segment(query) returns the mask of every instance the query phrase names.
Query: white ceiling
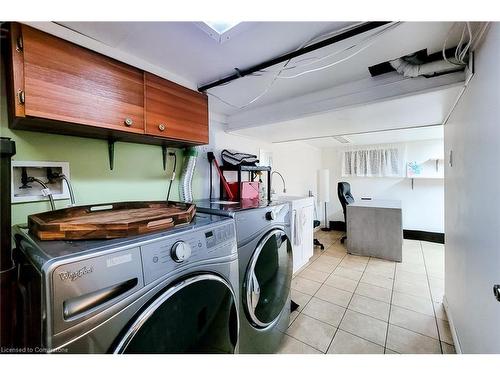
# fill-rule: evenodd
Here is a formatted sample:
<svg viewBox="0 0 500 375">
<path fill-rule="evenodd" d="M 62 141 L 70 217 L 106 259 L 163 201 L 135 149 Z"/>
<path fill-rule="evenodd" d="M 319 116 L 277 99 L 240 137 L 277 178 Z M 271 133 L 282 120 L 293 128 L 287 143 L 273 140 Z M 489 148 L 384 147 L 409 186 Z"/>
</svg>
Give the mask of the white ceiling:
<svg viewBox="0 0 500 375">
<path fill-rule="evenodd" d="M 352 145 L 366 145 L 390 143 L 410 142 L 415 141 L 439 139 L 443 139 L 444 128 L 441 124 L 436 126 L 432 126 L 406 129 L 390 130 L 381 132 L 365 133 L 356 134 L 342 137 L 350 141 L 347 144 L 341 143 L 333 138 L 329 137 L 304 141 L 307 143 L 318 148 L 337 147 L 342 147 Z"/>
<path fill-rule="evenodd" d="M 310 40 L 355 24 L 351 22 L 242 22 L 228 32 L 229 39 L 221 42 L 209 36 L 197 22 L 64 22 L 50 25 L 63 29 L 59 34 L 75 34 L 68 39 L 93 39 L 82 44 L 98 44 L 98 50 L 112 51 L 115 56 L 130 56 L 161 72 L 168 72 L 190 87 L 197 87 L 233 73 L 235 68 L 243 69 L 298 48 Z M 283 64 L 268 69 L 260 75 L 248 76 L 209 90 L 211 114 L 233 116 L 280 104 L 294 98 L 301 99 L 309 94 L 337 88 L 350 83 L 371 80 L 367 67 L 423 49 L 433 53 L 441 50 L 452 22 L 404 22 L 377 37 L 369 46 L 351 58 L 330 68 L 291 79 L 278 79 L 270 86 Z M 380 143 L 437 138 L 437 128 L 376 133 L 372 131 L 441 124 L 461 88 L 456 86 L 443 89 L 335 110 L 310 115 L 268 125 L 236 130 L 234 133 L 276 142 L 309 138 L 307 142 L 318 147 L 331 147 L 338 143 L 330 138 L 310 139 L 340 134 L 351 134 L 349 139 L 355 144 Z M 308 69 L 320 67 L 348 56 L 361 47 L 357 47 L 345 52 L 338 52 L 355 44 L 365 47 L 367 38 L 380 31 L 380 28 L 289 61 L 288 68 L 297 67 L 283 72 L 282 76 L 295 74 Z M 215 95 L 239 108 L 267 90 L 259 100 L 243 109 L 238 109 L 223 103 Z M 448 39 L 448 46 L 456 45 L 460 37 L 460 28 L 456 28 Z M 337 54 L 305 67 L 299 66 L 337 52 Z"/>
<path fill-rule="evenodd" d="M 243 22 L 231 30 L 231 39 L 221 44 L 210 37 L 194 22 L 65 22 L 58 23 L 125 53 L 130 54 L 181 77 L 197 86 L 234 73 L 234 68 L 245 68 L 293 50 L 315 37 L 352 25 L 352 22 Z M 268 104 L 369 77 L 367 67 L 426 48 L 431 53 L 441 49 L 451 23 L 441 22 L 405 22 L 379 37 L 371 46 L 354 57 L 329 69 L 288 80 L 278 79 L 265 95 L 247 108 Z M 269 85 L 280 66 L 275 66 L 261 76 L 248 76 L 208 91 L 239 107 L 264 91 Z M 288 67 L 313 61 L 304 58 L 323 57 L 360 41 L 377 31 L 372 31 L 350 39 L 343 41 L 291 61 Z M 210 103 L 212 111 L 222 114 L 233 114 L 239 111 L 212 97 Z M 318 67 L 344 57 L 356 49 L 339 54 L 307 67 L 307 69 Z M 448 44 L 453 45 L 458 39 L 459 27 L 451 37 Z M 286 71 L 287 75 L 301 71 L 297 69 Z"/>
<path fill-rule="evenodd" d="M 319 147 L 328 147 L 332 145 L 331 140 L 311 141 L 312 138 L 325 137 L 336 135 L 349 135 L 381 130 L 416 127 L 441 124 L 448 113 L 460 90 L 460 86 L 447 89 L 378 102 L 302 118 L 269 125 L 237 130 L 232 133 L 264 139 L 269 142 L 279 142 L 297 140 L 306 140 Z M 362 139 L 374 138 L 367 143 L 378 143 L 388 134 L 382 133 L 378 136 L 372 135 Z M 407 133 L 416 137 L 419 133 Z"/>
</svg>

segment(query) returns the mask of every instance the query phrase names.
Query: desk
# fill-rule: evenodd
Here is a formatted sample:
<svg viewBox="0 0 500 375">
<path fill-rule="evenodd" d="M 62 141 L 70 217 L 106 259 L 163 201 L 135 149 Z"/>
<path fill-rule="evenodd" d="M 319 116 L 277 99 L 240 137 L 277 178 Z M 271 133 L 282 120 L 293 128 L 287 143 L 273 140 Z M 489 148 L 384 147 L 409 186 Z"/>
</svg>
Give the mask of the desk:
<svg viewBox="0 0 500 375">
<path fill-rule="evenodd" d="M 358 200 L 347 206 L 347 248 L 349 253 L 366 256 L 370 256 L 399 262 L 402 261 L 402 241 L 403 237 L 402 222 L 402 214 L 401 201 L 395 200 Z"/>
</svg>

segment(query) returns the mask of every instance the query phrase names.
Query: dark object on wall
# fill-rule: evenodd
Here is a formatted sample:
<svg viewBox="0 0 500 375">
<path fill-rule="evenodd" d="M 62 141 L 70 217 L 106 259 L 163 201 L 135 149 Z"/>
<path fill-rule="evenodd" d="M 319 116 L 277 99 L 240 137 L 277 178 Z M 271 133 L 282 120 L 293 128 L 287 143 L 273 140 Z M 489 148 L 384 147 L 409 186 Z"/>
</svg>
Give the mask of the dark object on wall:
<svg viewBox="0 0 500 375">
<path fill-rule="evenodd" d="M 439 243 L 444 244 L 445 242 L 445 234 L 443 233 L 431 232 L 415 230 L 403 230 L 403 238 L 407 239 L 425 241 Z"/>
<path fill-rule="evenodd" d="M 0 179 L 2 182 L 2 190 L 0 196 L 0 348 L 7 348 L 13 346 L 13 330 L 15 326 L 15 277 L 16 273 L 12 257 L 11 228 L 11 158 L 16 152 L 15 142 L 8 138 L 0 137 Z"/>
<path fill-rule="evenodd" d="M 343 209 L 344 219 L 345 223 L 347 222 L 346 215 L 346 206 L 349 204 L 354 202 L 354 199 L 351 193 L 350 186 L 351 185 L 347 182 L 339 182 L 338 185 L 338 197 Z M 341 244 L 342 242 L 343 244 L 347 237 L 346 235 L 341 238 Z"/>
<path fill-rule="evenodd" d="M 392 22 L 365 22 L 346 31 L 328 38 L 319 42 L 310 45 L 280 56 L 263 62 L 246 69 L 241 69 L 235 68 L 236 73 L 216 81 L 203 85 L 198 88 L 198 91 L 203 92 L 211 88 L 230 82 L 234 80 L 267 68 L 294 58 L 314 51 L 326 47 L 330 45 L 380 27 Z"/>
</svg>

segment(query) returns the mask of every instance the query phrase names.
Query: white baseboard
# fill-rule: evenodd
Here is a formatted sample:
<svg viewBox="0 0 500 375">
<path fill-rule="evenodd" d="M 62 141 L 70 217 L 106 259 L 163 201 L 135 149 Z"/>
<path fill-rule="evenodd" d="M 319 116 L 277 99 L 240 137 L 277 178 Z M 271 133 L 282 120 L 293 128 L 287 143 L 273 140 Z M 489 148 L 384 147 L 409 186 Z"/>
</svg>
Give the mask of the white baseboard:
<svg viewBox="0 0 500 375">
<path fill-rule="evenodd" d="M 457 333 L 455 326 L 453 322 L 453 318 L 451 312 L 446 296 L 444 296 L 443 299 L 443 305 L 445 309 L 449 324 L 456 353 L 459 354 L 463 354 L 461 348 Z"/>
</svg>

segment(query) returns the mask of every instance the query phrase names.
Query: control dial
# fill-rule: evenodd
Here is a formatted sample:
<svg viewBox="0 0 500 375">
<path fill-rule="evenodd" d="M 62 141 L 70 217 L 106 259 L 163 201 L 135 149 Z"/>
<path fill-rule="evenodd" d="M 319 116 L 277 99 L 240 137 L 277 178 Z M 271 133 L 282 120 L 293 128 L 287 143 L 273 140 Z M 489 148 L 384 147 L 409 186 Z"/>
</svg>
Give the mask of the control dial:
<svg viewBox="0 0 500 375">
<path fill-rule="evenodd" d="M 270 221 L 271 221 L 276 219 L 276 215 L 274 211 L 268 211 L 267 213 L 266 211 L 265 218 Z"/>
<path fill-rule="evenodd" d="M 189 244 L 183 241 L 179 241 L 175 243 L 174 244 L 171 249 L 171 256 L 174 261 L 178 263 L 182 263 L 190 257 L 192 252 L 191 247 Z"/>
</svg>

